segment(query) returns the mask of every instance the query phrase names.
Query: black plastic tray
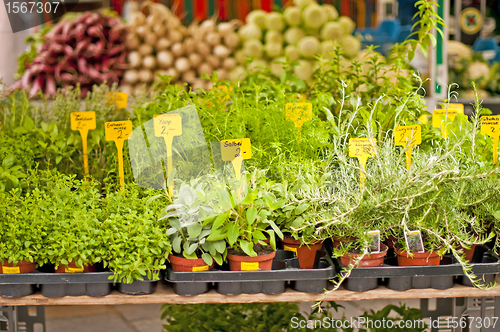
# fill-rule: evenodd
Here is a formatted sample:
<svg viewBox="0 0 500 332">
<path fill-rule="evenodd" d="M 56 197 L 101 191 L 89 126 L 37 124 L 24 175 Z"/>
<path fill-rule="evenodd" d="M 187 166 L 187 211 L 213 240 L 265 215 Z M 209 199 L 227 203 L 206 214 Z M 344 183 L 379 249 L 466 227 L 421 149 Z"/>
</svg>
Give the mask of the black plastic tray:
<svg viewBox="0 0 500 332">
<path fill-rule="evenodd" d="M 442 265 L 432 266 L 396 266 L 396 259 L 393 251 L 389 251 L 385 264 L 378 267 L 372 267 L 354 268 L 349 277 L 343 282 L 346 289 L 353 291 L 365 291 L 377 288 L 381 284 L 386 284 L 389 289 L 404 291 L 410 289 L 422 289 L 426 288 L 443 289 L 447 289 L 452 288 L 456 278 L 461 283 L 468 286 L 473 286 L 468 277 L 464 274 L 462 266 L 455 262 L 455 258 L 448 256 L 443 257 Z M 494 281 L 496 274 L 500 273 L 500 265 L 497 257 L 487 251 L 487 247 L 477 245 L 471 268 L 479 280 L 483 280 L 487 283 Z M 336 263 L 339 272 L 343 267 L 338 259 Z"/>
<path fill-rule="evenodd" d="M 329 280 L 335 277 L 335 268 L 331 260 L 323 258 L 318 260 L 318 266 L 313 269 L 300 269 L 295 253 L 289 251 L 277 250 L 273 263 L 272 270 L 264 271 L 237 271 L 215 270 L 196 272 L 177 272 L 167 268 L 166 280 L 173 284 L 174 292 L 180 295 L 190 296 L 202 294 L 214 287 L 218 293 L 226 295 L 238 295 L 242 293 L 251 294 L 261 293 L 273 295 L 283 293 L 288 285 L 297 291 L 311 293 L 322 293 L 327 286 Z"/>
<path fill-rule="evenodd" d="M 114 274 L 110 272 L 63 273 L 51 273 L 36 271 L 31 273 L 15 274 L 0 274 L 0 297 L 21 297 L 33 294 L 36 290 L 38 285 L 43 296 L 49 297 L 80 296 L 84 295 L 96 297 L 104 296 L 110 294 L 114 285 L 114 281 L 108 278 Z M 157 279 L 151 279 L 143 281 L 135 281 L 131 284 L 119 283 L 116 284 L 118 291 L 131 295 L 140 294 L 148 294 L 153 293 L 157 282 L 161 277 Z"/>
</svg>

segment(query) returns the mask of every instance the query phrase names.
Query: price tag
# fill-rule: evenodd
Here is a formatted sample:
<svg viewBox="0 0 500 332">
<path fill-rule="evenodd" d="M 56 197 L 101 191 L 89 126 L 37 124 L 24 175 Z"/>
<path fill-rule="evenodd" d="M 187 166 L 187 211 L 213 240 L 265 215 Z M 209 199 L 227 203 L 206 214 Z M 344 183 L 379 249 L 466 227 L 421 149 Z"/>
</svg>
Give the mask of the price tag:
<svg viewBox="0 0 500 332">
<path fill-rule="evenodd" d="M 106 96 L 106 105 L 109 106 L 116 105 L 118 109 L 125 109 L 127 106 L 128 99 L 128 95 L 126 93 L 120 92 L 115 92 L 113 93 L 108 93 Z"/>
<path fill-rule="evenodd" d="M 421 125 L 415 125 L 411 126 L 396 126 L 394 130 L 395 146 L 406 146 L 406 157 L 407 169 L 409 170 L 411 166 L 411 158 L 412 146 L 421 144 Z"/>
<path fill-rule="evenodd" d="M 369 236 L 369 244 L 368 246 L 369 252 L 374 254 L 380 252 L 380 231 L 378 230 L 372 230 L 374 231 L 369 231 L 365 233 Z"/>
<path fill-rule="evenodd" d="M 299 103 L 286 103 L 286 117 L 287 121 L 293 121 L 300 134 L 303 124 L 308 121 L 312 120 L 312 103 L 301 102 Z"/>
<path fill-rule="evenodd" d="M 105 122 L 105 134 L 106 140 L 110 141 L 114 141 L 117 148 L 118 154 L 118 163 L 120 184 L 124 186 L 124 178 L 123 155 L 123 145 L 125 140 L 129 138 L 129 137 L 132 132 L 132 122 L 128 120 L 127 121 L 123 121 Z"/>
<path fill-rule="evenodd" d="M 241 156 L 243 160 L 251 159 L 252 154 L 251 153 L 251 143 L 249 138 L 243 138 L 241 139 L 233 139 L 225 140 L 221 141 L 221 157 L 223 161 L 232 161 L 236 158 Z"/>
<path fill-rule="evenodd" d="M 364 186 L 365 178 L 365 172 L 364 172 L 366 165 L 367 160 L 369 157 L 373 157 L 375 151 L 374 150 L 376 147 L 376 140 L 372 138 L 351 138 L 349 141 L 349 156 L 353 158 L 357 158 L 359 162 L 361 167 L 360 176 L 360 184 L 362 188 Z"/>
<path fill-rule="evenodd" d="M 209 266 L 207 265 L 203 265 L 205 266 L 196 266 L 192 268 L 193 273 L 194 272 L 203 271 L 207 271 L 209 270 Z"/>
<path fill-rule="evenodd" d="M 438 115 L 442 115 L 446 117 L 445 120 L 447 121 L 451 121 L 451 123 L 454 119 L 456 114 L 464 114 L 464 108 L 463 104 L 449 103 L 447 109 L 434 109 L 432 116 L 432 123 L 433 127 L 438 128 L 442 127 L 441 126 L 441 117 Z"/>
<path fill-rule="evenodd" d="M 83 147 L 84 167 L 85 175 L 89 174 L 88 161 L 87 145 L 87 141 L 88 131 L 96 128 L 96 116 L 94 111 L 89 111 L 87 112 L 72 112 L 70 116 L 71 116 L 71 130 L 79 130 L 82 140 Z"/>
<path fill-rule="evenodd" d="M 500 116 L 481 116 L 481 135 L 487 135 L 492 137 L 493 145 L 493 163 L 497 165 L 498 159 L 498 143 L 500 135 Z"/>
<path fill-rule="evenodd" d="M 284 245 L 283 249 L 286 251 L 288 251 L 295 252 L 297 255 L 297 248 L 293 247 L 291 247 Z"/>
<path fill-rule="evenodd" d="M 2 266 L 2 273 L 5 274 L 19 274 L 20 272 L 20 267 L 16 266 L 17 267 L 10 267 Z"/>
<path fill-rule="evenodd" d="M 77 268 L 65 267 L 65 273 L 81 273 L 85 270 L 82 268 Z"/>
<path fill-rule="evenodd" d="M 257 262 L 241 262 L 241 271 L 254 271 L 259 270 L 259 263 Z"/>
<path fill-rule="evenodd" d="M 423 244 L 423 242 L 420 230 L 414 230 L 416 231 L 411 231 L 405 232 L 405 237 L 406 243 L 408 247 L 411 251 L 421 253 L 425 252 Z"/>
<path fill-rule="evenodd" d="M 173 136 L 182 136 L 182 119 L 180 114 L 164 114 L 160 115 L 154 116 L 154 131 L 156 137 L 163 137 L 166 145 L 167 153 L 167 177 L 169 176 L 173 168 L 173 159 L 172 161 L 173 153 L 172 148 Z M 173 182 L 168 184 L 170 196 L 173 196 Z"/>
</svg>

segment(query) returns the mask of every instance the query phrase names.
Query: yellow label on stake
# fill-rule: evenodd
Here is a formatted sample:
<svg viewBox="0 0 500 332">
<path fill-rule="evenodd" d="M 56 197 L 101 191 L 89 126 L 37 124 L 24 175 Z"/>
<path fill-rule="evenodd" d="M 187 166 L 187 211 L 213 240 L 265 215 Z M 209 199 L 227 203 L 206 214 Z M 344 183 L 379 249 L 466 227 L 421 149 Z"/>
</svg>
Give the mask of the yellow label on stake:
<svg viewBox="0 0 500 332">
<path fill-rule="evenodd" d="M 105 122 L 105 132 L 106 140 L 110 141 L 114 141 L 117 148 L 118 154 L 118 163 L 120 184 L 124 186 L 124 178 L 123 155 L 123 148 L 124 140 L 128 139 L 132 131 L 132 122 L 127 120 L 128 121 L 123 121 Z"/>
<path fill-rule="evenodd" d="M 481 135 L 487 135 L 492 137 L 493 145 L 493 163 L 497 165 L 498 159 L 498 143 L 500 135 L 500 116 L 481 116 Z"/>
<path fill-rule="evenodd" d="M 156 137 L 163 137 L 164 139 L 167 151 L 167 177 L 169 176 L 173 168 L 173 162 L 172 158 L 173 156 L 172 145 L 174 136 L 182 136 L 182 119 L 180 114 L 163 114 L 159 115 L 153 117 L 154 123 L 154 131 Z M 169 192 L 170 196 L 173 197 L 173 182 L 168 184 Z"/>
<path fill-rule="evenodd" d="M 87 112 L 72 112 L 71 115 L 71 129 L 74 130 L 91 130 L 96 129 L 96 116 L 94 111 L 89 111 Z"/>
<path fill-rule="evenodd" d="M 2 273 L 5 274 L 19 274 L 20 272 L 20 267 L 16 266 L 17 267 L 10 267 L 2 266 Z"/>
<path fill-rule="evenodd" d="M 300 132 L 304 123 L 308 121 L 312 120 L 312 103 L 301 102 L 299 103 L 286 103 L 286 117 L 287 121 L 293 121 L 296 127 Z"/>
<path fill-rule="evenodd" d="M 209 270 L 209 266 L 207 265 L 203 265 L 205 266 L 198 266 L 192 267 L 192 271 L 194 272 L 203 271 L 207 271 Z"/>
<path fill-rule="evenodd" d="M 368 158 L 374 156 L 374 148 L 376 148 L 376 140 L 372 138 L 351 138 L 349 141 L 349 156 L 353 158 L 357 158 L 359 162 L 361 167 L 360 176 L 360 184 L 362 188 L 364 186 L 365 176 L 364 169 L 365 171 L 366 163 Z"/>
<path fill-rule="evenodd" d="M 414 145 L 421 145 L 421 125 L 414 125 L 412 126 L 396 126 L 394 130 L 395 146 L 406 146 L 406 157 L 407 169 L 410 170 L 411 164 L 411 152 Z"/>
<path fill-rule="evenodd" d="M 259 270 L 259 263 L 257 262 L 241 262 L 241 271 L 254 271 Z"/>
<path fill-rule="evenodd" d="M 125 109 L 127 106 L 128 96 L 126 93 L 120 92 L 115 92 L 113 93 L 108 93 L 106 96 L 106 105 L 109 106 L 116 104 L 117 108 L 120 109 Z"/>
<path fill-rule="evenodd" d="M 243 138 L 241 139 L 233 139 L 225 140 L 221 141 L 221 157 L 223 161 L 232 161 L 236 158 L 240 156 L 245 160 L 251 159 L 252 154 L 251 151 L 251 142 L 249 138 Z"/>
<path fill-rule="evenodd" d="M 464 114 L 464 108 L 463 104 L 451 103 L 449 105 L 448 103 L 448 108 L 440 109 L 434 109 L 432 116 L 432 124 L 434 128 L 440 128 L 441 126 L 441 117 L 438 115 L 442 115 L 448 118 L 445 120 L 453 121 L 455 117 L 456 114 Z"/>
<path fill-rule="evenodd" d="M 284 245 L 284 247 L 283 247 L 285 251 L 289 251 L 297 253 L 297 248 L 293 247 L 291 247 Z"/>
<path fill-rule="evenodd" d="M 119 140 L 123 141 L 129 138 L 129 136 L 132 132 L 132 122 L 128 120 L 126 121 L 121 121 L 105 122 L 105 134 L 106 140 L 111 141 L 119 141 Z"/>
<path fill-rule="evenodd" d="M 427 124 L 428 120 L 427 115 L 425 114 L 421 116 L 417 119 L 423 124 Z"/>
<path fill-rule="evenodd" d="M 70 114 L 71 124 L 71 129 L 79 131 L 82 139 L 84 163 L 84 169 L 85 175 L 89 173 L 88 163 L 87 142 L 88 131 L 96 128 L 96 117 L 94 111 L 88 111 L 86 112 L 73 112 Z"/>
<path fill-rule="evenodd" d="M 85 270 L 82 268 L 77 268 L 65 267 L 65 273 L 81 273 Z"/>
</svg>

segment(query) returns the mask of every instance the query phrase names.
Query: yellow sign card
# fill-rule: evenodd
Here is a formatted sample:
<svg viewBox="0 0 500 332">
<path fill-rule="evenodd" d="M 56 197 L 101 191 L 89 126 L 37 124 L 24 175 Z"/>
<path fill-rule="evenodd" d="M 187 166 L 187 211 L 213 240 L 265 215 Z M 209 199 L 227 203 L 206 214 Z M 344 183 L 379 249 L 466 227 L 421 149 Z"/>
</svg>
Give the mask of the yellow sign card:
<svg viewBox="0 0 500 332">
<path fill-rule="evenodd" d="M 71 115 L 71 129 L 74 130 L 92 130 L 96 128 L 96 116 L 94 111 L 89 111 L 87 112 L 72 112 Z"/>
<path fill-rule="evenodd" d="M 481 134 L 483 135 L 487 135 L 493 137 L 499 137 L 500 135 L 500 116 L 482 116 L 481 119 Z"/>
<path fill-rule="evenodd" d="M 112 93 L 108 93 L 106 96 L 106 105 L 109 106 L 116 104 L 117 108 L 120 109 L 125 109 L 127 106 L 128 99 L 128 95 L 126 93 L 120 92 L 116 92 Z"/>
<path fill-rule="evenodd" d="M 221 141 L 221 157 L 223 161 L 232 161 L 236 158 L 242 156 L 243 160 L 251 159 L 252 154 L 251 151 L 251 143 L 249 138 L 243 138 L 241 139 L 233 139 L 225 140 Z"/>
<path fill-rule="evenodd" d="M 291 247 L 284 245 L 284 247 L 283 247 L 285 251 L 289 251 L 297 253 L 297 248 L 293 247 Z"/>
<path fill-rule="evenodd" d="M 207 271 L 209 270 L 209 266 L 207 265 L 203 265 L 205 266 L 196 266 L 192 267 L 192 271 L 194 272 L 203 271 Z"/>
<path fill-rule="evenodd" d="M 302 103 L 286 103 L 286 119 L 289 121 L 293 121 L 296 127 L 301 128 L 305 122 L 312 120 L 312 103 L 300 102 Z"/>
<path fill-rule="evenodd" d="M 448 109 L 434 109 L 432 116 L 432 124 L 434 128 L 440 128 L 441 126 L 441 117 L 438 115 L 446 116 L 448 121 L 453 121 L 455 117 L 456 114 L 464 114 L 464 108 L 463 104 L 455 104 L 452 103 L 448 104 Z"/>
<path fill-rule="evenodd" d="M 257 262 L 241 262 L 241 271 L 254 271 L 259 270 L 259 263 Z"/>
<path fill-rule="evenodd" d="M 403 145 L 401 146 L 412 145 L 417 145 L 421 144 L 421 125 L 413 125 L 411 126 L 396 126 L 394 130 L 395 146 Z M 408 145 L 408 143 L 411 139 L 411 141 Z"/>
<path fill-rule="evenodd" d="M 128 120 L 126 121 L 121 121 L 105 122 L 105 134 L 106 140 L 111 141 L 123 140 L 127 139 L 132 132 L 132 122 Z"/>
<path fill-rule="evenodd" d="M 154 117 L 154 126 L 155 136 L 158 137 L 174 136 L 178 136 L 182 135 L 182 119 L 180 114 L 163 114 Z"/>
<path fill-rule="evenodd" d="M 10 267 L 2 266 L 2 273 L 5 274 L 19 274 L 20 272 L 20 267 Z"/>
<path fill-rule="evenodd" d="M 363 138 L 351 138 L 349 141 L 349 156 L 353 158 L 355 157 L 359 159 L 365 159 L 369 157 L 372 157 L 374 153 L 373 148 L 375 147 L 376 141 L 375 139 Z"/>
<path fill-rule="evenodd" d="M 65 267 L 65 273 L 81 273 L 85 270 L 82 268 L 77 268 Z"/>
</svg>

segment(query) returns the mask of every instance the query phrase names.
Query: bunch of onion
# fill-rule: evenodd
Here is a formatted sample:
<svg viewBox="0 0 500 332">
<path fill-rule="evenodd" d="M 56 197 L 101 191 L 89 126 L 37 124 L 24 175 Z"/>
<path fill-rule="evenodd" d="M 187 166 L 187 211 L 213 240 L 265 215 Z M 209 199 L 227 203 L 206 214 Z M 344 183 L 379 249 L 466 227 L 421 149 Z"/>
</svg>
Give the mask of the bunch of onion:
<svg viewBox="0 0 500 332">
<path fill-rule="evenodd" d="M 128 61 L 130 69 L 125 72 L 122 92 L 135 92 L 149 86 L 156 80 L 160 80 L 158 74 L 172 76 L 171 83 L 181 84 L 188 83 L 194 90 L 198 88 L 209 89 L 210 85 L 209 80 L 200 78 L 203 74 L 212 75 L 215 70 L 221 80 L 227 79 L 227 72 L 236 66 L 236 60 L 232 57 L 233 51 L 239 44 L 239 38 L 235 31 L 240 24 L 236 21 L 221 23 L 217 25 L 213 19 L 207 20 L 200 23 L 195 22 L 188 27 L 183 26 L 180 20 L 168 8 L 161 4 L 149 2 L 141 4 L 141 10 L 133 13 L 130 20 L 130 32 L 127 38 L 127 46 L 129 50 Z"/>
<path fill-rule="evenodd" d="M 352 35 L 356 24 L 348 17 L 340 16 L 334 6 L 329 4 L 320 5 L 315 0 L 294 0 L 294 5 L 286 7 L 283 13 L 273 12 L 268 13 L 262 10 L 255 10 L 249 13 L 246 19 L 246 24 L 238 30 L 241 42 L 241 48 L 234 53 L 239 65 L 234 71 L 240 73 L 246 69 L 251 69 L 255 64 L 247 65 L 246 58 L 255 58 L 258 66 L 267 65 L 274 74 L 279 77 L 283 71 L 283 66 L 275 62 L 288 60 L 292 62 L 298 61 L 299 65 L 294 67 L 294 72 L 298 77 L 307 81 L 311 80 L 313 71 L 318 65 L 315 57 L 319 55 L 325 58 L 331 56 L 330 50 L 333 50 L 333 43 L 339 43 L 348 58 L 353 58 L 359 53 L 361 46 L 360 41 Z"/>
</svg>

